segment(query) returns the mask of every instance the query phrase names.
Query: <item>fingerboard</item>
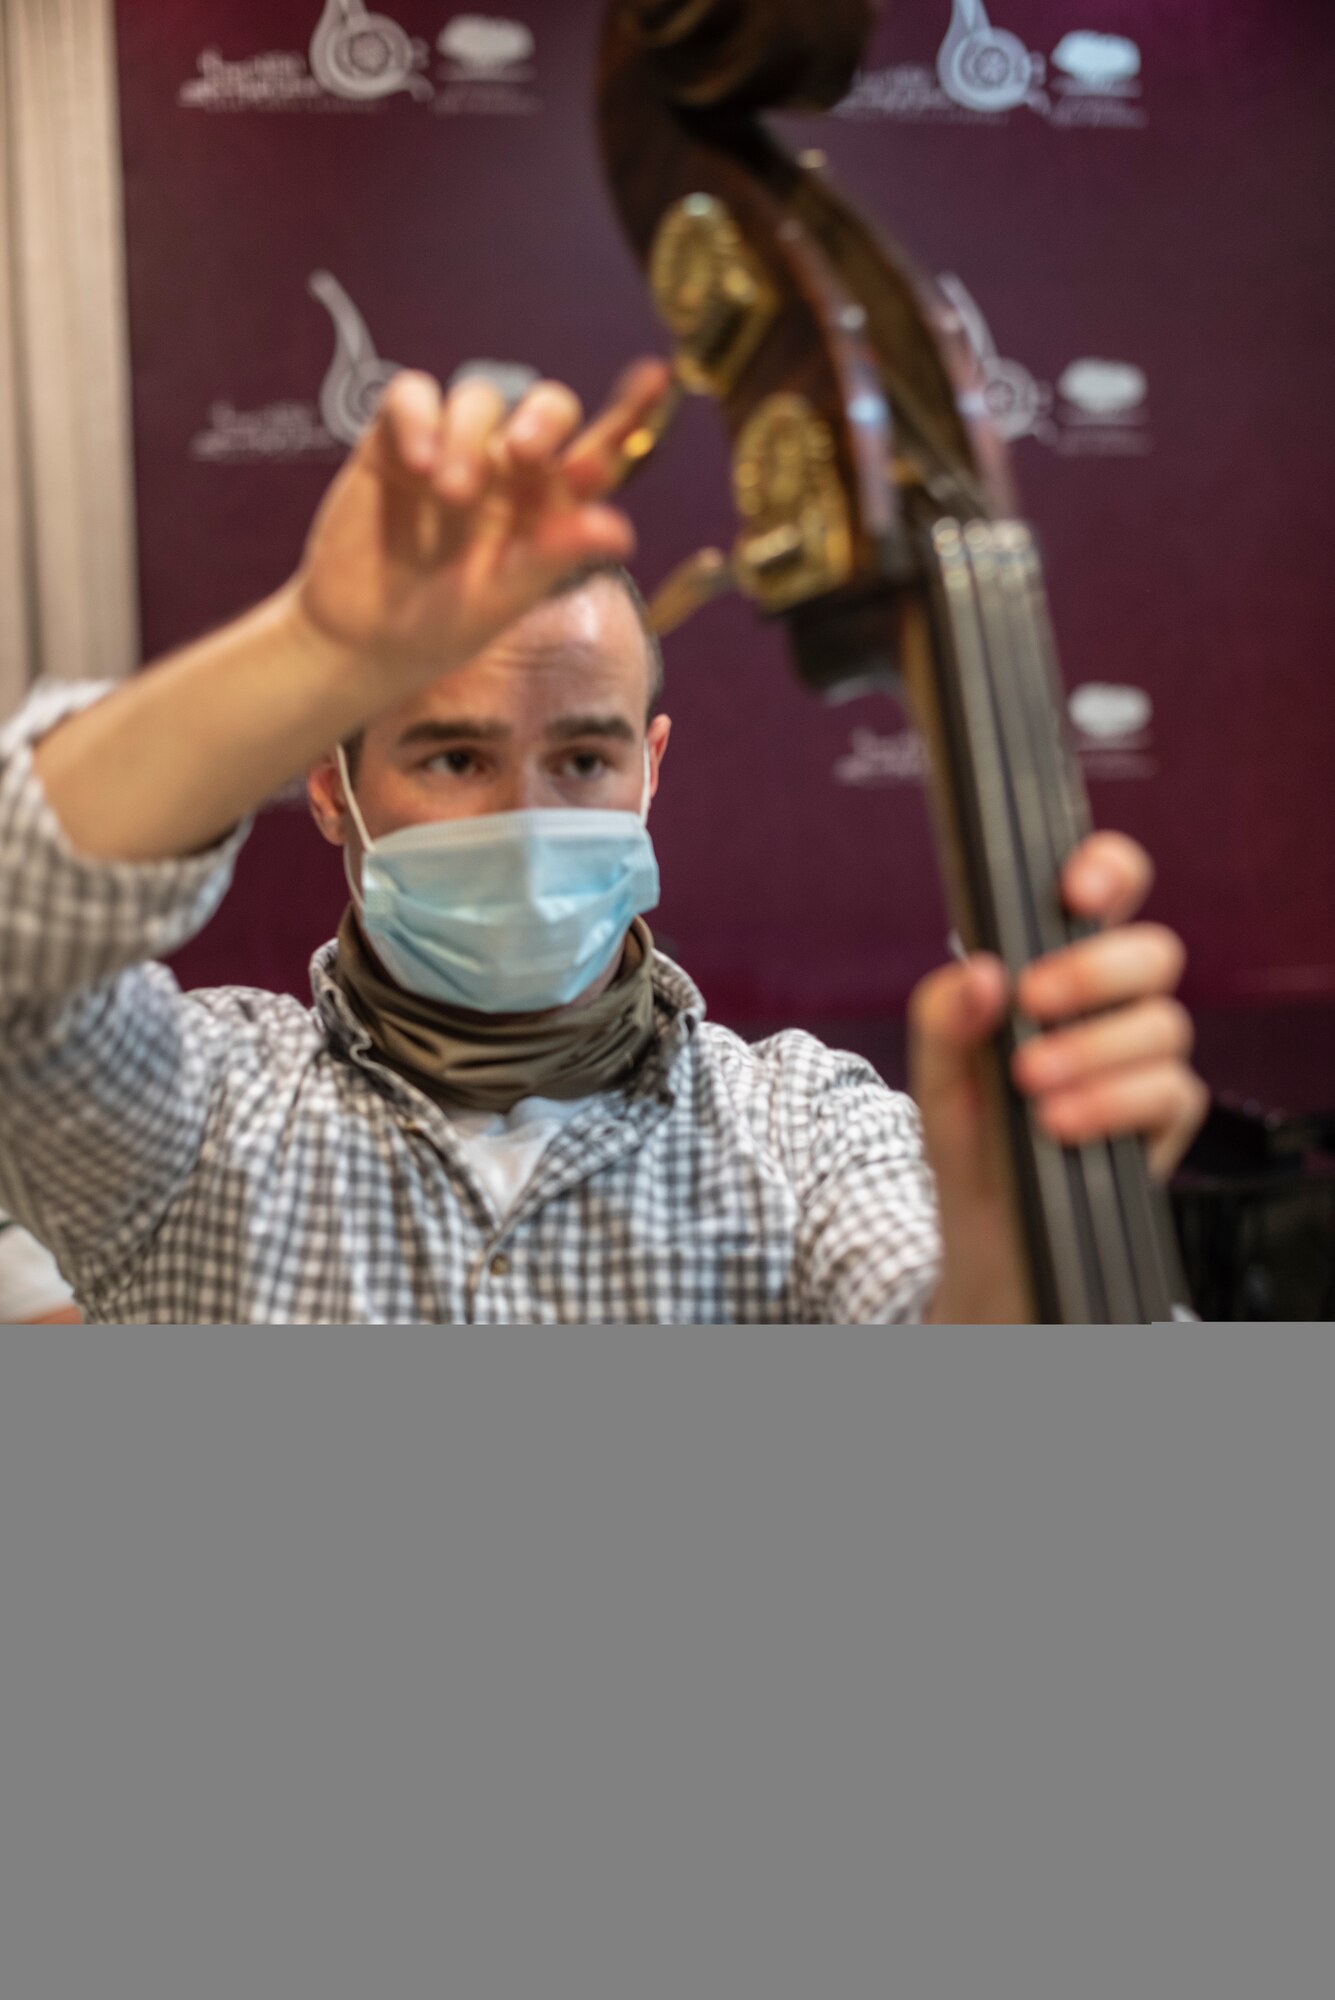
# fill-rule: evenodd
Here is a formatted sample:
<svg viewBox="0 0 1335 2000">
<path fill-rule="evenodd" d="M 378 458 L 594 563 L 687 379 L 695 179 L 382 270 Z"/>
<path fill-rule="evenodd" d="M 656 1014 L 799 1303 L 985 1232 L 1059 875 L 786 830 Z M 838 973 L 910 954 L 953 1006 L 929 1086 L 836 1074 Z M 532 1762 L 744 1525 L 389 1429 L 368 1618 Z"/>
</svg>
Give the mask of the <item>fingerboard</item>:
<svg viewBox="0 0 1335 2000">
<path fill-rule="evenodd" d="M 1029 529 L 1016 521 L 946 520 L 933 524 L 923 556 L 929 581 L 930 665 L 905 668 L 910 702 L 932 753 L 933 789 L 956 925 L 967 946 L 995 953 L 1014 977 L 1033 960 L 1090 934 L 1091 926 L 1064 911 L 1059 886 L 1062 866 L 1092 824 L 1082 773 L 1067 737 L 1063 698 L 1038 555 Z M 997 1048 L 997 1096 L 1008 1130 L 1021 1232 L 1029 1247 L 1035 1318 L 1058 1323 L 1147 1323 L 1171 1320 L 1186 1298 L 1165 1197 L 1151 1179 L 1141 1141 L 1131 1138 L 1067 1148 L 1039 1129 L 1031 1109 L 1010 1081 L 1010 1058 L 1037 1026 L 1013 1011 Z"/>
</svg>

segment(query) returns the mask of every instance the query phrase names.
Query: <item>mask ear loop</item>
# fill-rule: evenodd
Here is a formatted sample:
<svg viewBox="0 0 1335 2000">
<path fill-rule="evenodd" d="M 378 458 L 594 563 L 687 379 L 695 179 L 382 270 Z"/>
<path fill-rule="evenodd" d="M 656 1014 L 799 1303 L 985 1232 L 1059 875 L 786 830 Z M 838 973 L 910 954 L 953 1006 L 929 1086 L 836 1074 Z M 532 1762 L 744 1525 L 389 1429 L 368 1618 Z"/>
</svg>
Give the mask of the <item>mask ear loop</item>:
<svg viewBox="0 0 1335 2000">
<path fill-rule="evenodd" d="M 644 778 L 639 813 L 640 822 L 642 826 L 647 824 L 651 792 L 651 770 L 649 746 L 646 739 L 644 750 Z"/>
<path fill-rule="evenodd" d="M 355 797 L 343 745 L 339 743 L 336 748 L 336 760 L 342 782 L 345 798 L 364 851 L 369 852 L 373 846 Z M 343 868 L 350 893 L 358 912 L 363 908 L 363 898 L 352 874 L 348 846 L 345 840 L 343 844 Z"/>
</svg>

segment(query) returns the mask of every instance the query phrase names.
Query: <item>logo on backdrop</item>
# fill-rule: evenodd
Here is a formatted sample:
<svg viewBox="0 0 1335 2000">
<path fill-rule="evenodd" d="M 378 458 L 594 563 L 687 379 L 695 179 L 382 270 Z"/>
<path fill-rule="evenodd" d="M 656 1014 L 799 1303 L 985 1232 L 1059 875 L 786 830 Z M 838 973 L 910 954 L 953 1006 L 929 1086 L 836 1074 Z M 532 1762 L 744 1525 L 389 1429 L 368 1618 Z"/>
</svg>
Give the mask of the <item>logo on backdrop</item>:
<svg viewBox="0 0 1335 2000">
<path fill-rule="evenodd" d="M 371 12 L 358 0 L 327 0 L 309 49 L 310 70 L 323 89 L 332 95 L 353 100 L 379 99 L 405 89 L 414 97 L 430 97 L 431 85 L 418 73 L 427 61 L 426 47 L 386 15 Z"/>
<path fill-rule="evenodd" d="M 325 269 L 311 273 L 306 290 L 327 309 L 333 324 L 334 350 L 316 401 L 287 399 L 250 412 L 237 411 L 228 401 L 212 404 L 209 428 L 193 438 L 191 456 L 215 463 L 295 461 L 336 458 L 357 441 L 388 381 L 398 372 L 398 364 L 381 360 L 362 314 L 338 280 Z"/>
<path fill-rule="evenodd" d="M 918 733 L 910 727 L 885 735 L 863 725 L 852 729 L 848 750 L 837 761 L 834 768 L 835 783 L 844 787 L 870 789 L 922 783 L 929 772 L 926 747 Z"/>
<path fill-rule="evenodd" d="M 323 423 L 317 408 L 312 402 L 296 400 L 276 401 L 253 410 L 238 410 L 230 401 L 218 400 L 211 405 L 208 426 L 191 440 L 190 456 L 214 464 L 333 459 L 341 454 L 340 444 Z"/>
<path fill-rule="evenodd" d="M 536 43 L 531 30 L 519 22 L 471 14 L 456 16 L 440 33 L 437 45 L 441 53 L 455 63 L 459 74 L 491 77 L 530 73 L 528 66 Z"/>
<path fill-rule="evenodd" d="M 972 293 L 956 274 L 942 274 L 939 284 L 979 359 L 990 416 L 1010 443 L 1029 437 L 1066 456 L 1143 456 L 1153 448 L 1148 423 L 1148 380 L 1144 371 L 1131 363 L 1086 356 L 1073 362 L 1062 373 L 1055 388 L 1037 379 L 1023 363 L 1002 356 L 983 311 Z"/>
<path fill-rule="evenodd" d="M 335 458 L 355 444 L 372 417 L 384 389 L 401 365 L 381 359 L 364 316 L 341 283 L 326 269 L 311 273 L 306 290 L 329 312 L 335 345 L 316 400 L 284 399 L 251 411 L 239 411 L 231 402 L 219 400 L 211 405 L 209 426 L 191 441 L 191 456 L 214 464 Z M 540 378 L 537 370 L 526 363 L 480 358 L 463 362 L 452 374 L 448 387 L 472 375 L 492 381 L 509 408 Z"/>
<path fill-rule="evenodd" d="M 1067 699 L 1073 746 L 1085 775 L 1089 778 L 1143 780 L 1157 776 L 1152 737 L 1153 705 L 1147 691 L 1135 686 L 1090 681 L 1075 688 Z M 929 772 L 925 744 L 911 727 L 884 734 L 863 725 L 853 728 L 848 748 L 834 764 L 834 782 L 843 788 L 884 789 L 922 784 Z"/>
<path fill-rule="evenodd" d="M 474 14 L 454 15 L 435 43 L 441 59 L 436 82 L 427 74 L 432 54 L 426 41 L 408 34 L 390 14 L 369 8 L 360 0 L 325 0 L 305 56 L 293 51 L 274 51 L 228 61 L 214 48 L 198 57 L 196 75 L 181 86 L 177 100 L 183 107 L 213 111 L 369 111 L 402 93 L 443 115 L 523 115 L 540 110 L 540 101 L 533 89 L 535 37 L 523 22 Z"/>
<path fill-rule="evenodd" d="M 401 365 L 381 360 L 362 315 L 340 283 L 327 270 L 314 271 L 308 282 L 308 291 L 326 307 L 334 324 L 335 350 L 320 390 L 319 407 L 324 426 L 333 437 L 348 448 L 355 444 L 372 417 L 384 389 Z"/>
<path fill-rule="evenodd" d="M 1138 686 L 1090 681 L 1074 688 L 1068 698 L 1068 710 L 1078 756 L 1089 777 L 1138 779 L 1153 778 L 1157 773 L 1152 735 L 1153 703 L 1148 693 Z"/>
<path fill-rule="evenodd" d="M 528 115 L 540 109 L 540 101 L 533 90 L 535 38 L 530 28 L 520 21 L 473 14 L 456 15 L 439 34 L 436 46 L 444 62 L 436 110 L 443 115 Z"/>
<path fill-rule="evenodd" d="M 950 0 L 950 17 L 934 66 L 922 61 L 862 71 L 839 109 L 840 115 L 859 118 L 883 118 L 922 122 L 1003 122 L 1014 112 L 1027 111 L 1062 126 L 1140 127 L 1145 122 L 1140 100 L 1141 53 L 1137 44 L 1124 36 L 1086 31 L 1071 31 L 1061 39 L 1049 60 L 991 18 L 984 0 Z"/>
<path fill-rule="evenodd" d="M 972 294 L 958 276 L 948 273 L 940 275 L 940 287 L 954 310 L 980 363 L 989 414 L 1004 438 L 1011 442 L 1033 435 L 1052 443 L 1053 427 L 1048 417 L 1054 402 L 1052 387 L 1037 380 L 1021 363 L 1001 357 L 987 321 Z"/>
<path fill-rule="evenodd" d="M 987 113 L 1006 112 L 1038 98 L 1046 67 L 1042 56 L 1031 54 L 1013 33 L 993 27 L 981 0 L 953 0 L 951 23 L 938 54 L 936 68 L 940 86 L 950 100 L 968 110 Z"/>
</svg>

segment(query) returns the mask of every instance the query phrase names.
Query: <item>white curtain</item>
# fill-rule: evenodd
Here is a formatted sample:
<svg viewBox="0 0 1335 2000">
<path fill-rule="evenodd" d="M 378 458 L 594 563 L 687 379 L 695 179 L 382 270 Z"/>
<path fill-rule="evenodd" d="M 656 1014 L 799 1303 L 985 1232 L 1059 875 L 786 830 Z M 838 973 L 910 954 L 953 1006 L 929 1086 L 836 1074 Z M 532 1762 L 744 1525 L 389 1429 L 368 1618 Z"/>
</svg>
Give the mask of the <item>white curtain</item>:
<svg viewBox="0 0 1335 2000">
<path fill-rule="evenodd" d="M 139 662 L 121 174 L 112 0 L 0 0 L 0 714 L 12 710 L 38 672 L 83 679 L 124 675 Z"/>
</svg>

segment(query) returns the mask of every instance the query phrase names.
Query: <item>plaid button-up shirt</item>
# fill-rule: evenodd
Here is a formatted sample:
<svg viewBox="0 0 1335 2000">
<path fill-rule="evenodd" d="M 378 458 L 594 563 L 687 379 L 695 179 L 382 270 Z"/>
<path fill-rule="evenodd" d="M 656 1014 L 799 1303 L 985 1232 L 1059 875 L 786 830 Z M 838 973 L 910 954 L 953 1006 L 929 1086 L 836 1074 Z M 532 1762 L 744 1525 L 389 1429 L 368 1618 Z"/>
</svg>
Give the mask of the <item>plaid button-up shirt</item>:
<svg viewBox="0 0 1335 2000">
<path fill-rule="evenodd" d="M 152 865 L 93 862 L 72 850 L 32 770 L 30 745 L 59 717 L 105 690 L 45 686 L 0 735 L 0 1202 L 51 1247 L 89 1317 L 106 1322 L 207 1323 L 885 1322 L 920 1318 L 935 1288 L 939 1251 L 933 1191 L 912 1102 L 887 1089 L 864 1062 L 791 1031 L 754 1046 L 704 1020 L 701 996 L 677 966 L 655 957 L 656 1039 L 631 1088 L 594 1099 L 552 1141 L 513 1206 L 501 1215 L 466 1164 L 448 1114 L 381 1063 L 332 977 L 332 944 L 313 959 L 314 1008 L 283 995 L 237 988 L 184 993 L 158 959 L 201 928 L 225 893 L 244 828 L 207 855 Z"/>
</svg>

